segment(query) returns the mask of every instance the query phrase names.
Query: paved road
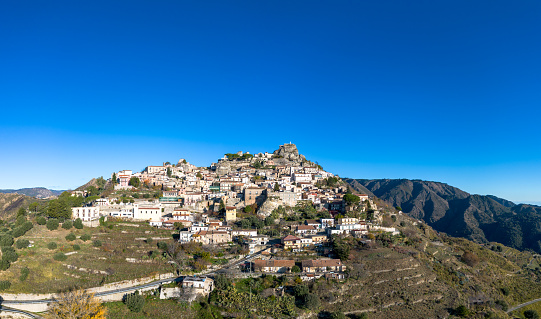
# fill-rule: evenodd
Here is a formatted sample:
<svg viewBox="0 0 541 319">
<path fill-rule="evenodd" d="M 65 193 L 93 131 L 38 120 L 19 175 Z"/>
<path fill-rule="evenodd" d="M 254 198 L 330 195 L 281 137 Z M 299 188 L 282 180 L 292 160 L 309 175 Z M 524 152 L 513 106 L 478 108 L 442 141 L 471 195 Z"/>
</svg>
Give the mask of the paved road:
<svg viewBox="0 0 541 319">
<path fill-rule="evenodd" d="M 509 313 L 513 311 L 521 308 L 531 304 L 535 303 L 539 301 L 541 301 L 541 298 L 538 298 L 519 305 L 514 307 L 507 310 L 507 313 Z"/>
<path fill-rule="evenodd" d="M 42 317 L 39 316 L 32 313 L 20 310 L 10 308 L 3 306 L 0 305 L 0 311 L 2 312 L 6 312 L 19 314 L 24 315 L 30 318 L 37 318 L 41 319 Z"/>
<path fill-rule="evenodd" d="M 97 297 L 120 293 L 125 293 L 146 288 L 154 287 L 158 287 L 165 283 L 169 283 L 179 278 L 171 277 L 173 278 L 164 279 L 140 285 L 122 288 L 107 291 L 103 292 L 95 293 L 96 298 Z M 225 269 L 236 266 L 242 263 L 252 259 L 260 255 L 262 250 L 239 260 L 226 265 L 216 270 L 206 273 L 201 275 L 213 275 L 225 271 Z M 3 300 L 2 303 L 7 304 L 35 304 L 48 303 L 52 301 L 52 299 L 43 299 L 39 300 Z"/>
</svg>

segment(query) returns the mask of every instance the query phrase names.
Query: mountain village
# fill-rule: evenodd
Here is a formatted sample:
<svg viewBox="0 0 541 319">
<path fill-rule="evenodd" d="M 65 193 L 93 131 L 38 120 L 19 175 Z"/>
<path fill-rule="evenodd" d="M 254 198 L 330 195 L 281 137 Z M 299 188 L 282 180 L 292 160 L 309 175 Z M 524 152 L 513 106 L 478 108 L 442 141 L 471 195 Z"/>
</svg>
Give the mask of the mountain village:
<svg viewBox="0 0 541 319">
<path fill-rule="evenodd" d="M 295 271 L 295 254 L 306 251 L 318 258 L 310 260 L 303 260 L 301 269 L 307 279 L 328 276 L 343 278 L 345 267 L 339 259 L 333 259 L 332 250 L 326 244 L 333 235 L 366 238 L 370 231 L 388 232 L 394 235 L 399 233 L 395 228 L 381 226 L 382 218 L 376 205 L 366 194 L 352 194 L 346 186 L 339 183 L 339 178 L 301 155 L 294 144 L 284 144 L 272 153 L 251 154 L 242 152 L 227 154 L 209 167 L 197 167 L 182 159 L 175 165 L 168 162 L 160 166 L 148 166 L 141 172 L 126 170 L 113 173 L 111 177 L 115 192 L 107 197 L 96 199 L 84 207 L 72 207 L 73 219 L 79 218 L 88 226 L 98 226 L 100 217 L 149 222 L 151 226 L 170 229 L 179 229 L 179 243 L 195 242 L 204 245 L 227 245 L 234 241 L 242 243 L 250 255 L 258 253 L 258 258 L 243 266 L 251 270 L 264 272 L 279 273 Z M 286 221 L 275 213 L 293 207 L 300 207 L 309 205 L 315 214 L 308 214 L 309 218 L 302 221 Z M 160 190 L 158 198 L 120 199 L 117 195 L 123 191 L 134 190 L 141 185 Z M 240 218 L 254 216 L 268 224 L 280 223 L 281 231 L 261 233 L 262 227 L 254 227 Z M 73 191 L 72 196 L 88 195 L 83 191 Z"/>
</svg>

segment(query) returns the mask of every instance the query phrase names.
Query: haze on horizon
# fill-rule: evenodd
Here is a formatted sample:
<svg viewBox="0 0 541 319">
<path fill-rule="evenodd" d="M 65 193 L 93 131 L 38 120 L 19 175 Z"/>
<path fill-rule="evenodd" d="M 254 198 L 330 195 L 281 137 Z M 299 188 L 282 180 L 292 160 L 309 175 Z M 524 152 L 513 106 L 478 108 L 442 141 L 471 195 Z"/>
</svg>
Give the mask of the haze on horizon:
<svg viewBox="0 0 541 319">
<path fill-rule="evenodd" d="M 495 195 L 516 202 L 541 203 L 541 137 L 538 128 L 541 76 L 541 24 L 541 3 L 534 1 L 512 3 L 505 1 L 464 1 L 442 2 L 398 0 L 385 2 L 314 1 L 280 2 L 164 2 L 150 3 L 129 1 L 80 3 L 54 0 L 42 3 L 2 3 L 0 13 L 0 35 L 4 41 L 0 53 L 2 59 L 0 137 L 0 188 L 46 187 L 59 190 L 78 187 L 93 177 L 105 176 L 121 169 L 141 170 L 146 166 L 184 158 L 196 165 L 207 166 L 227 152 L 246 151 L 253 153 L 275 150 L 279 145 L 292 141 L 308 159 L 319 162 L 325 169 L 346 178 L 408 178 L 443 182 L 471 193 Z"/>
</svg>

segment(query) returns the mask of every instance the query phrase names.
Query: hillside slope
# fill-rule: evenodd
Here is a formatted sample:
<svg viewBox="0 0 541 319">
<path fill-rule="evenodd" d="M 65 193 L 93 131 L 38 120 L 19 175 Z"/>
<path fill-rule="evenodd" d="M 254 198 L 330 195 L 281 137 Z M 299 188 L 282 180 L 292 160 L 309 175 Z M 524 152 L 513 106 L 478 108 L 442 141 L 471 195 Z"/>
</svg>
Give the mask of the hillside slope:
<svg viewBox="0 0 541 319">
<path fill-rule="evenodd" d="M 0 189 L 0 193 L 12 194 L 14 193 L 42 199 L 60 195 L 63 191 L 59 190 L 52 190 L 42 187 L 37 187 L 33 188 L 11 189 Z"/>
<path fill-rule="evenodd" d="M 16 212 L 22 207 L 27 209 L 29 205 L 34 202 L 43 203 L 43 200 L 39 200 L 35 198 L 15 193 L 9 194 L 0 193 L 0 219 L 5 220 L 15 216 Z"/>
<path fill-rule="evenodd" d="M 529 249 L 541 252 L 541 207 L 522 204 L 516 205 L 509 201 L 494 196 L 472 195 L 459 189 L 443 183 L 417 180 L 397 179 L 380 179 L 376 180 L 352 179 L 345 179 L 346 182 L 358 191 L 372 194 L 388 202 L 394 206 L 400 206 L 405 213 L 415 218 L 420 219 L 436 229 L 453 236 L 464 237 L 479 242 L 486 242 L 490 241 L 499 242 L 511 247 L 522 250 Z"/>
</svg>

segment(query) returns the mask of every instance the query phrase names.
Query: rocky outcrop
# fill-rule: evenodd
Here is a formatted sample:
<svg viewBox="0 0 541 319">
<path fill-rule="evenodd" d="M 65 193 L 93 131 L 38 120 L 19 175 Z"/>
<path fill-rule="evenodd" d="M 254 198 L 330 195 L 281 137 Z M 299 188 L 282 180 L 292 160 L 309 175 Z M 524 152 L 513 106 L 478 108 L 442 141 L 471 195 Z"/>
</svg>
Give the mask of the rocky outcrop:
<svg viewBox="0 0 541 319">
<path fill-rule="evenodd" d="M 280 206 L 279 202 L 270 198 L 266 198 L 268 199 L 263 203 L 259 209 L 258 208 L 257 214 L 259 217 L 264 218 L 269 217 L 272 212 L 272 211 Z"/>
<path fill-rule="evenodd" d="M 304 155 L 299 154 L 298 150 L 295 144 L 283 144 L 285 145 L 280 145 L 278 150 L 276 150 L 272 153 L 278 158 L 282 158 L 289 161 L 297 163 L 301 163 L 305 161 L 306 159 Z"/>
</svg>

